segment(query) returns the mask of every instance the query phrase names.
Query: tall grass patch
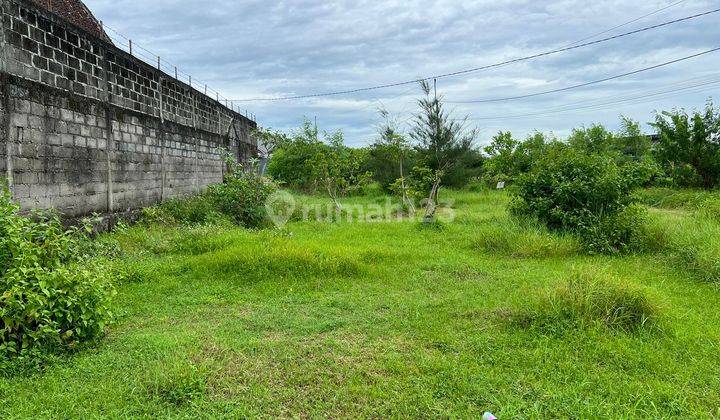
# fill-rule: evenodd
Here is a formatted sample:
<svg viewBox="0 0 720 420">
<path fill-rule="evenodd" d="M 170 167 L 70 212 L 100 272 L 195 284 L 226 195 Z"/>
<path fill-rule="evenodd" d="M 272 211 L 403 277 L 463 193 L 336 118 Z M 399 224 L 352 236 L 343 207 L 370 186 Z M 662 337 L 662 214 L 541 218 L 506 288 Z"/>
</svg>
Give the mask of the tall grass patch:
<svg viewBox="0 0 720 420">
<path fill-rule="evenodd" d="M 560 331 L 570 328 L 585 328 L 601 326 L 612 330 L 628 332 L 637 332 L 656 325 L 659 312 L 659 308 L 645 289 L 598 272 L 576 274 L 546 291 L 541 300 L 535 307 L 521 310 L 511 318 L 518 325 L 535 327 L 548 331 Z"/>
<path fill-rule="evenodd" d="M 496 219 L 486 224 L 481 225 L 476 232 L 476 237 L 473 242 L 474 247 L 484 252 L 516 258 L 540 258 L 563 257 L 577 255 L 582 248 L 578 240 L 568 234 L 551 232 L 541 224 L 528 218 L 506 218 L 504 219 Z"/>
<path fill-rule="evenodd" d="M 682 269 L 691 273 L 701 281 L 720 283 L 720 234 L 720 223 L 709 217 L 698 214 L 693 217 L 675 218 L 666 218 L 661 221 L 667 233 L 666 246 L 671 255 L 679 264 Z"/>
</svg>

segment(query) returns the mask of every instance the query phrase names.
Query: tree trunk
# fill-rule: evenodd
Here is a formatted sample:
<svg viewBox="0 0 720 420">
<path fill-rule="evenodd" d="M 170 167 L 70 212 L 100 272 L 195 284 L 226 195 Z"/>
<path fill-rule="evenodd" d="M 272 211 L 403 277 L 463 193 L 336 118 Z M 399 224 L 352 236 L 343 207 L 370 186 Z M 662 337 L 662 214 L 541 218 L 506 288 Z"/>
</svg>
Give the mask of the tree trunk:
<svg viewBox="0 0 720 420">
<path fill-rule="evenodd" d="M 413 216 L 416 210 L 414 204 L 410 199 L 407 194 L 407 187 L 405 183 L 404 173 L 403 160 L 401 156 L 399 161 L 400 167 L 400 174 L 402 194 L 402 198 L 403 202 L 407 208 L 409 213 Z"/>
<path fill-rule="evenodd" d="M 428 200 L 426 207 L 425 215 L 423 221 L 424 224 L 428 224 L 434 221 L 435 214 L 437 206 L 435 201 L 433 200 L 437 198 L 438 189 L 442 180 L 438 177 L 432 187 Z"/>
</svg>

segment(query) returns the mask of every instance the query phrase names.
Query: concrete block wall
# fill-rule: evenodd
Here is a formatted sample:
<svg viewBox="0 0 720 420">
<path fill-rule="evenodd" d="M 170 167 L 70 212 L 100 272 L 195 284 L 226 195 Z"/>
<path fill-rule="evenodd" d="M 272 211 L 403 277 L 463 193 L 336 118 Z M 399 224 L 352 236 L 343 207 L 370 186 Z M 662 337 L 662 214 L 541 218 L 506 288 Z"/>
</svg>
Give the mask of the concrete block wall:
<svg viewBox="0 0 720 420">
<path fill-rule="evenodd" d="M 22 0 L 0 0 L 2 19 L 0 69 L 0 176 L 5 176 L 17 201 L 25 208 L 55 208 L 70 216 L 121 211 L 142 207 L 170 198 L 198 192 L 213 183 L 221 182 L 224 170 L 221 148 L 227 150 L 242 161 L 256 154 L 256 145 L 250 133 L 255 123 L 194 89 L 51 14 Z"/>
</svg>

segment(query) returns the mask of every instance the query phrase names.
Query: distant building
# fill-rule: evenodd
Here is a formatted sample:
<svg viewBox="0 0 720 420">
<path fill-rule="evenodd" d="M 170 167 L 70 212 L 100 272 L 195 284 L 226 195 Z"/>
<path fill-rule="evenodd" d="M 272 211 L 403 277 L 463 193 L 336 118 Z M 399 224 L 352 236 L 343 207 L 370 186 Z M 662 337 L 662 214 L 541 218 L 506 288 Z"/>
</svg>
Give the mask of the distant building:
<svg viewBox="0 0 720 420">
<path fill-rule="evenodd" d="M 95 17 L 88 7 L 80 0 L 30 0 L 30 2 L 55 14 L 95 36 L 101 38 L 106 41 L 112 42 L 110 38 L 104 30 L 102 25 L 99 20 Z"/>
</svg>

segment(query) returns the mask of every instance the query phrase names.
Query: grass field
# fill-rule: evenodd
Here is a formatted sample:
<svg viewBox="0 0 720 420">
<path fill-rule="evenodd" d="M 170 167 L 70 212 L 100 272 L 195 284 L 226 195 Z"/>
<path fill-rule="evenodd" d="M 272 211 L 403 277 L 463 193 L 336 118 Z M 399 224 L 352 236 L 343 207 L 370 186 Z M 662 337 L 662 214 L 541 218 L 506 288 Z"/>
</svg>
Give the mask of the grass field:
<svg viewBox="0 0 720 420">
<path fill-rule="evenodd" d="M 489 410 L 499 417 L 707 418 L 720 416 L 720 293 L 711 276 L 718 266 L 717 224 L 706 219 L 699 228 L 691 209 L 654 209 L 651 214 L 664 246 L 657 252 L 622 257 L 584 255 L 573 238 L 551 234 L 540 227 L 511 220 L 505 210 L 507 199 L 503 193 L 451 193 L 457 218 L 453 222 L 424 229 L 409 221 L 367 223 L 295 221 L 280 230 L 249 231 L 224 225 L 188 228 L 138 226 L 113 234 L 127 254 L 122 263 L 131 273 L 115 300 L 118 319 L 98 346 L 63 358 L 39 374 L 0 379 L 0 418 L 132 417 L 453 417 L 476 418 Z M 576 288 L 578 279 L 615 285 L 621 292 L 613 296 Z M 618 298 L 611 315 L 643 315 L 641 320 L 613 323 L 601 305 Z M 351 199 L 354 204 L 384 203 L 384 197 Z M 689 237 L 707 244 L 687 243 Z"/>
</svg>

